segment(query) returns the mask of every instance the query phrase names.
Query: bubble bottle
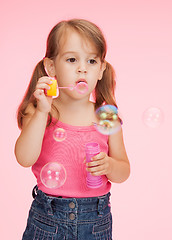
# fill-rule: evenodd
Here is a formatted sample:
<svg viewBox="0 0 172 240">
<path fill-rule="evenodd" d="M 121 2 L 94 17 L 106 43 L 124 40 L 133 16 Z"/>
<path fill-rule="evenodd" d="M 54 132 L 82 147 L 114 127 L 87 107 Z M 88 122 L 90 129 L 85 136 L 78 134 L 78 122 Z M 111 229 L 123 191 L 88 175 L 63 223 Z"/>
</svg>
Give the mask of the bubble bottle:
<svg viewBox="0 0 172 240">
<path fill-rule="evenodd" d="M 85 145 L 86 157 L 86 162 L 90 162 L 92 157 L 100 153 L 100 147 L 98 143 L 91 142 L 93 143 L 89 143 Z M 86 181 L 88 187 L 91 188 L 97 188 L 101 187 L 103 183 L 102 181 L 102 177 L 100 176 L 94 176 L 89 173 L 91 172 L 87 172 L 87 176 Z"/>
</svg>

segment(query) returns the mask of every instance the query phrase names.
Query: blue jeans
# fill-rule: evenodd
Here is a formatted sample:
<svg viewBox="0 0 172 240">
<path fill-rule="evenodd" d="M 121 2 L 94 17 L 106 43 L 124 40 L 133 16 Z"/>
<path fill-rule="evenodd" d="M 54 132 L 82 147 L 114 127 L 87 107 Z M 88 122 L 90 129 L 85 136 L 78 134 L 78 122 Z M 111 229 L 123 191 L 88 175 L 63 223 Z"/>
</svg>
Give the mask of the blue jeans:
<svg viewBox="0 0 172 240">
<path fill-rule="evenodd" d="M 33 190 L 33 195 L 34 199 L 30 210 L 26 228 L 23 236 L 22 240 L 85 240 L 112 240 L 112 214 L 111 216 L 109 197 L 110 199 L 110 193 L 103 196 L 98 197 L 84 198 L 68 198 L 54 197 L 48 196 L 36 187 Z"/>
</svg>

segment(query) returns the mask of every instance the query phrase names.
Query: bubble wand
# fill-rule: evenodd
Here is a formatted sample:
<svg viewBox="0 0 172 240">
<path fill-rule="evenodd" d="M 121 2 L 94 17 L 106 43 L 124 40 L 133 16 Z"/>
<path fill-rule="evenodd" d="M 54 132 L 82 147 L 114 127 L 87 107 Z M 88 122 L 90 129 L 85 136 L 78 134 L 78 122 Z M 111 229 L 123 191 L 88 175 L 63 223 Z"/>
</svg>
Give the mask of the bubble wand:
<svg viewBox="0 0 172 240">
<path fill-rule="evenodd" d="M 76 89 L 77 92 L 81 94 L 83 94 L 87 92 L 88 90 L 88 84 L 86 82 L 82 82 L 82 81 L 77 83 L 76 86 L 71 85 L 69 86 L 59 87 L 56 79 L 52 79 L 52 84 L 49 84 L 50 88 L 51 89 L 45 90 L 45 94 L 48 96 L 50 96 L 54 98 L 58 97 L 59 95 L 59 89 L 68 89 L 72 91 Z"/>
</svg>

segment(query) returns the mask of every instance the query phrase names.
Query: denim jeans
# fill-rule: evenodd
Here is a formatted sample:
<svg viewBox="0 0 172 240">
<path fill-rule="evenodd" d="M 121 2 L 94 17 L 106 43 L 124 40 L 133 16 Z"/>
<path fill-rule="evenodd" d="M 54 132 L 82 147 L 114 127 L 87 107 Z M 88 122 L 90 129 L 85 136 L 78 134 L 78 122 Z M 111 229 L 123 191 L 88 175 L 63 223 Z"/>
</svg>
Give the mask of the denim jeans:
<svg viewBox="0 0 172 240">
<path fill-rule="evenodd" d="M 33 195 L 34 199 L 30 209 L 27 224 L 22 240 L 89 240 L 112 240 L 112 214 L 111 216 L 109 197 L 110 199 L 110 193 L 103 196 L 98 197 L 84 198 L 68 198 L 54 197 L 48 196 L 36 187 L 33 190 Z"/>
</svg>

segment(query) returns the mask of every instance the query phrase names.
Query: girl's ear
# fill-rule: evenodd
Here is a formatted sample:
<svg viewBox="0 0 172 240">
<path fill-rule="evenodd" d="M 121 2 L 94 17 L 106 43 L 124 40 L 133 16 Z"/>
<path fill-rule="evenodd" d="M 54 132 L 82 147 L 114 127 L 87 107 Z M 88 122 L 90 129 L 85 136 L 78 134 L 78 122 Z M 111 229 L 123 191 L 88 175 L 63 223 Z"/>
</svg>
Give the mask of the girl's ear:
<svg viewBox="0 0 172 240">
<path fill-rule="evenodd" d="M 48 76 L 53 77 L 55 77 L 55 70 L 54 61 L 48 58 L 44 58 L 44 62 L 43 60 L 45 71 L 46 71 Z"/>
<path fill-rule="evenodd" d="M 102 62 L 100 71 L 98 80 L 101 80 L 103 75 L 103 73 L 106 68 L 106 62 L 104 62 L 106 61 Z"/>
</svg>

